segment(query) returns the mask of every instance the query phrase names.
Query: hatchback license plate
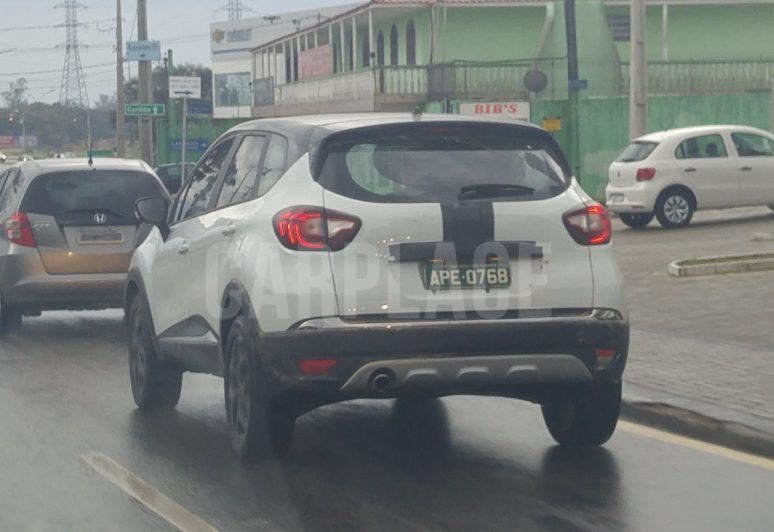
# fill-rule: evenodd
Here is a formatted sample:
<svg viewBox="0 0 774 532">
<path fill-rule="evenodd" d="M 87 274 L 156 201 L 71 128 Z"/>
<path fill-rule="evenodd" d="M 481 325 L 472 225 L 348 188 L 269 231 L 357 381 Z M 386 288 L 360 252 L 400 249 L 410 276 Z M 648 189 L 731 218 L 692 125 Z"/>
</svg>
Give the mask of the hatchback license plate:
<svg viewBox="0 0 774 532">
<path fill-rule="evenodd" d="M 81 244 L 119 244 L 123 242 L 123 235 L 119 232 L 110 231 L 90 232 L 82 231 L 80 235 L 79 242 Z"/>
<path fill-rule="evenodd" d="M 508 288 L 511 284 L 511 272 L 510 267 L 501 265 L 481 266 L 461 266 L 453 267 L 443 264 L 429 263 L 425 265 L 424 278 L 425 288 L 431 290 L 443 290 L 473 288 Z"/>
</svg>

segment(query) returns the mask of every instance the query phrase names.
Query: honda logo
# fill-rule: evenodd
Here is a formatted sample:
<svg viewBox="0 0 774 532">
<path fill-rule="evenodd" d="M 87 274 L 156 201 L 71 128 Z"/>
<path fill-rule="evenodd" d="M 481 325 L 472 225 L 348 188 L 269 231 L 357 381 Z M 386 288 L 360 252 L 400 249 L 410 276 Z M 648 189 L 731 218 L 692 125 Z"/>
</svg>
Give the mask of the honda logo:
<svg viewBox="0 0 774 532">
<path fill-rule="evenodd" d="M 107 221 L 107 215 L 104 213 L 96 213 L 93 218 L 96 224 L 100 224 L 101 225 L 106 223 Z"/>
</svg>

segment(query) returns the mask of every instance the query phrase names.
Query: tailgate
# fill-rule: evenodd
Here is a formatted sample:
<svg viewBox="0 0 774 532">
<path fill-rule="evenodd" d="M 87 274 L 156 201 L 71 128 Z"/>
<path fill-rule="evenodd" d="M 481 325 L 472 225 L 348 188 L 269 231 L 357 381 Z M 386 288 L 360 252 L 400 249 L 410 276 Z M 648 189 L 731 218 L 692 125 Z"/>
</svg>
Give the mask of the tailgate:
<svg viewBox="0 0 774 532">
<path fill-rule="evenodd" d="M 49 274 L 78 274 L 127 273 L 138 228 L 132 225 L 60 226 L 53 217 L 28 213 L 43 264 Z"/>
</svg>

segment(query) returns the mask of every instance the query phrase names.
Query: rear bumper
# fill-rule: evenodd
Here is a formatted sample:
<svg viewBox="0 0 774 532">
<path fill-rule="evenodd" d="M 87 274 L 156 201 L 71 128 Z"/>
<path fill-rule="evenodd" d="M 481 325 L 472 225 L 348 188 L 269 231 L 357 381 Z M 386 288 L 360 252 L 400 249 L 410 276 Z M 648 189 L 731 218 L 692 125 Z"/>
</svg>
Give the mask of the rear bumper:
<svg viewBox="0 0 774 532">
<path fill-rule="evenodd" d="M 644 185 L 638 185 L 630 187 L 616 187 L 612 185 L 608 185 L 606 189 L 606 206 L 610 211 L 618 213 L 651 213 L 655 208 L 656 194 L 649 190 L 644 188 Z"/>
<path fill-rule="evenodd" d="M 501 395 L 518 395 L 518 387 L 530 388 L 556 384 L 620 380 L 626 363 L 629 339 L 629 322 L 615 310 L 596 310 L 578 316 L 554 318 L 375 323 L 345 321 L 334 318 L 307 322 L 308 328 L 261 335 L 261 349 L 277 393 L 290 391 L 303 392 L 321 398 L 321 402 L 364 397 L 396 397 L 404 395 L 444 395 L 464 393 L 481 393 Z M 304 375 L 300 369 L 300 361 L 331 358 L 337 362 L 328 373 L 321 375 Z M 382 389 L 373 382 L 380 374 L 389 376 L 389 385 Z"/>
<path fill-rule="evenodd" d="M 38 254 L 6 255 L 0 262 L 0 288 L 7 303 L 19 306 L 24 310 L 34 311 L 41 310 L 71 310 L 117 308 L 122 308 L 126 274 L 88 274 L 54 275 L 48 274 Z"/>
</svg>

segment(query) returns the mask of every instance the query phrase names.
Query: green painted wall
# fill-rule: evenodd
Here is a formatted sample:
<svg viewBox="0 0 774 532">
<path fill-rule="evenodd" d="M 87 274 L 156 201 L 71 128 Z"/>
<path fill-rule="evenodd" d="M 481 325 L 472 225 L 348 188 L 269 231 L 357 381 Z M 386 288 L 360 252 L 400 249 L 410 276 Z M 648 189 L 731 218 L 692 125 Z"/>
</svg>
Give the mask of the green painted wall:
<svg viewBox="0 0 774 532">
<path fill-rule="evenodd" d="M 670 6 L 668 10 L 668 40 L 670 60 L 749 59 L 774 59 L 774 40 L 772 26 L 774 19 L 774 5 L 753 4 L 753 5 L 718 6 Z M 660 60 L 662 45 L 662 11 L 660 6 L 648 6 L 647 11 L 647 28 L 646 33 L 648 60 Z M 626 62 L 629 58 L 629 42 L 616 43 L 621 58 Z M 605 12 L 628 15 L 628 7 L 608 7 Z"/>
<path fill-rule="evenodd" d="M 545 17 L 546 9 L 542 7 L 492 7 L 481 9 L 465 7 L 447 8 L 447 13 L 445 30 L 439 33 L 446 37 L 439 40 L 438 62 L 455 60 L 500 61 L 533 57 L 539 40 L 540 33 Z M 439 24 L 443 28 L 443 11 L 440 11 Z"/>
</svg>

